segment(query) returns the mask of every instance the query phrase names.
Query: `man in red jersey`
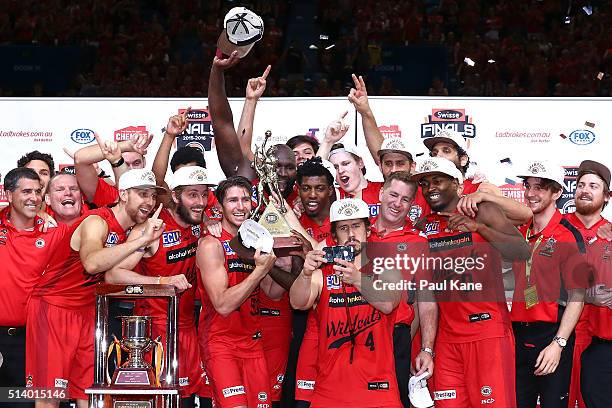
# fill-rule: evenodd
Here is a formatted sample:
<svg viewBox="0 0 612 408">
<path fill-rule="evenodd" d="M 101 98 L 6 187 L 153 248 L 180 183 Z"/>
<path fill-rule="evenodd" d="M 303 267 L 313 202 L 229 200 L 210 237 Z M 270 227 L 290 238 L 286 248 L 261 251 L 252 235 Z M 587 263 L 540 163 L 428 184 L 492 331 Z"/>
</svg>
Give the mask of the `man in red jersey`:
<svg viewBox="0 0 612 408">
<path fill-rule="evenodd" d="M 42 277 L 34 289 L 28 307 L 26 354 L 27 386 L 49 388 L 55 387 L 67 389 L 69 397 L 76 399 L 80 407 L 88 406 L 84 389 L 92 384 L 93 376 L 95 285 L 103 279 L 104 273 L 131 255 L 137 250 L 157 240 L 163 231 L 162 221 L 155 214 L 153 218 L 148 218 L 155 205 L 156 192 L 155 179 L 152 172 L 140 169 L 126 172 L 119 181 L 120 201 L 115 207 L 98 209 L 89 213 L 70 227 L 50 259 Z M 139 239 L 126 242 L 126 230 L 144 221 L 148 225 Z M 59 400 L 38 400 L 37 407 L 58 407 Z"/>
<path fill-rule="evenodd" d="M 462 197 L 458 204 L 458 208 L 459 212 L 470 217 L 474 217 L 479 203 L 484 202 L 491 202 L 499 206 L 510 221 L 515 225 L 522 225 L 532 218 L 532 214 L 528 207 L 512 199 L 504 197 L 498 187 L 486 181 L 478 182 L 465 178 L 465 175 L 470 163 L 470 159 L 467 152 L 467 144 L 461 134 L 452 130 L 445 130 L 432 137 L 423 139 L 423 142 L 430 152 L 431 157 L 443 157 L 453 162 L 464 178 L 462 194 Z"/>
<path fill-rule="evenodd" d="M 580 165 L 577 181 L 576 199 L 577 215 L 585 227 L 590 226 L 585 240 L 589 262 L 594 267 L 594 277 L 591 288 L 587 291 L 585 307 L 588 311 L 589 332 L 592 336 L 591 343 L 582 354 L 581 387 L 584 403 L 587 408 L 602 408 L 612 406 L 612 394 L 610 387 L 612 380 L 612 244 L 607 240 L 590 236 L 599 229 L 594 226 L 606 222 L 600 218 L 597 210 L 603 208 L 609 201 L 610 170 L 598 162 L 586 161 Z M 607 222 L 603 225 L 609 229 L 611 223 Z M 578 214 L 579 200 L 581 208 Z"/>
<path fill-rule="evenodd" d="M 380 193 L 381 206 L 379 215 L 373 222 L 370 241 L 376 243 L 395 244 L 382 246 L 380 250 L 390 258 L 401 252 L 407 253 L 416 258 L 427 251 L 427 239 L 420 235 L 414 228 L 407 218 L 417 191 L 417 184 L 410 179 L 410 173 L 406 171 L 396 171 L 387 176 Z M 404 407 L 409 407 L 408 388 L 408 383 L 410 376 L 411 352 L 411 326 L 415 313 L 413 308 L 408 302 L 407 296 L 403 296 L 398 309 L 395 325 L 393 332 L 396 375 L 399 387 L 400 395 Z M 433 350 L 437 324 L 437 305 L 433 302 L 422 302 L 417 299 L 422 341 L 420 352 L 415 358 L 416 376 L 426 371 L 433 375 Z M 424 291 L 417 294 L 424 295 Z"/>
<path fill-rule="evenodd" d="M 598 269 L 603 269 L 604 264 L 599 262 L 604 256 L 597 246 L 593 246 L 597 237 L 597 230 L 602 226 L 608 223 L 600 214 L 609 200 L 610 170 L 603 164 L 589 160 L 585 160 L 580 164 L 576 181 L 576 189 L 574 199 L 577 211 L 563 216 L 581 233 L 586 249 L 587 262 L 595 268 L 595 275 L 602 275 L 597 273 Z M 572 408 L 576 403 L 579 408 L 585 408 L 585 404 L 580 389 L 581 355 L 591 342 L 592 335 L 589 329 L 590 312 L 595 306 L 586 303 L 575 329 L 576 335 L 573 358 L 569 397 L 569 404 Z"/>
<path fill-rule="evenodd" d="M 245 177 L 233 176 L 221 182 L 215 193 L 222 209 L 222 234 L 220 238 L 206 236 L 200 242 L 197 252 L 197 264 L 201 272 L 200 290 L 203 306 L 199 324 L 201 349 L 206 372 L 210 380 L 215 404 L 221 407 L 255 407 L 259 404 L 270 404 L 270 382 L 261 339 L 260 314 L 258 290 L 265 290 L 272 299 L 279 299 L 282 293 L 268 275 L 276 259 L 273 253 L 267 254 L 256 250 L 254 264 L 243 260 L 237 256 L 230 243 L 244 221 L 248 219 L 252 207 L 251 194 L 251 184 Z"/>
<path fill-rule="evenodd" d="M 324 251 L 314 250 L 307 254 L 303 270 L 292 286 L 290 292 L 290 299 L 293 307 L 306 310 L 316 305 L 314 311 L 319 328 L 319 341 L 318 372 L 311 407 L 347 406 L 370 407 L 401 407 L 394 368 L 392 334 L 397 306 L 400 300 L 400 291 L 377 293 L 372 289 L 373 283 L 370 275 L 363 277 L 358 265 L 362 265 L 362 245 L 370 236 L 369 210 L 367 204 L 362 200 L 352 198 L 335 201 L 331 207 L 330 214 L 333 242 L 339 245 L 353 246 L 356 256 L 353 262 L 336 258 L 333 264 L 325 264 Z"/>
<path fill-rule="evenodd" d="M 427 236 L 430 252 L 427 262 L 433 261 L 433 266 L 427 268 L 431 273 L 428 286 L 433 284 L 439 309 L 439 322 L 435 348 L 436 370 L 434 377 L 434 395 L 437 407 L 474 407 L 483 405 L 506 408 L 515 406 L 514 385 L 514 346 L 501 275 L 501 257 L 508 259 L 525 259 L 529 254 L 528 248 L 521 236 L 497 206 L 491 203 L 480 203 L 476 217 L 470 218 L 456 212 L 463 184 L 462 175 L 452 162 L 440 157 L 432 157 L 420 162 L 415 176 L 432 211 L 426 218 L 424 232 Z"/>
<path fill-rule="evenodd" d="M 180 283 L 183 290 L 179 300 L 178 341 L 179 352 L 178 381 L 182 398 L 190 398 L 200 387 L 200 381 L 202 374 L 194 311 L 197 286 L 197 271 L 195 259 L 198 242 L 202 233 L 204 211 L 207 205 L 209 183 L 207 177 L 206 169 L 196 166 L 186 166 L 179 169 L 174 173 L 170 182 L 171 194 L 171 207 L 160 210 L 159 217 L 165 225 L 164 231 L 158 239 L 149 246 L 129 257 L 107 273 L 104 279 L 109 283 L 131 284 L 146 283 Z M 135 314 L 151 316 L 153 320 L 153 337 L 161 335 L 165 343 L 166 328 L 167 301 L 163 299 L 145 299 L 136 304 Z M 146 224 L 140 224 L 132 229 L 127 242 L 138 239 L 146 228 Z M 189 401 L 183 400 L 183 408 Z"/>
<path fill-rule="evenodd" d="M 520 227 L 520 232 L 531 247 L 529 260 L 513 263 L 513 272 L 515 276 L 515 286 L 511 314 L 516 347 L 516 395 L 518 408 L 534 408 L 539 394 L 541 407 L 568 407 L 568 397 L 575 337 L 573 333 L 583 308 L 584 290 L 587 284 L 589 270 L 585 258 L 585 246 L 580 232 L 565 219 L 556 208 L 556 200 L 562 195 L 564 178 L 564 171 L 562 167 L 543 160 L 530 160 L 518 175 L 524 179 L 526 203 L 534 213 L 533 221 Z"/>
<path fill-rule="evenodd" d="M 42 200 L 42 184 L 39 176 L 34 169 L 22 167 L 9 171 L 4 178 L 4 186 L 9 203 L 8 207 L 0 212 L 0 260 L 2 264 L 0 271 L 0 311 L 0 354 L 4 360 L 0 367 L 0 386 L 23 386 L 25 381 L 26 305 L 31 292 L 40 277 L 49 258 L 66 230 L 65 226 L 50 228 L 44 234 L 39 227 L 44 221 L 36 215 Z"/>
</svg>

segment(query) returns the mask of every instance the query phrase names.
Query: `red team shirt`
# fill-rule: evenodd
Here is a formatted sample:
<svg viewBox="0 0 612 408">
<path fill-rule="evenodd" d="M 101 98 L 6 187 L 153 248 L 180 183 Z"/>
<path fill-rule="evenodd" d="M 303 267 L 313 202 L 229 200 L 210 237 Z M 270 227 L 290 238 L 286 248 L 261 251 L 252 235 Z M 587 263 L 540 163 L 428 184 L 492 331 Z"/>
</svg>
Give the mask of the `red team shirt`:
<svg viewBox="0 0 612 408">
<path fill-rule="evenodd" d="M 320 242 L 324 241 L 329 237 L 331 237 L 331 225 L 329 217 L 326 218 L 322 225 L 320 225 L 314 221 L 314 220 L 304 213 L 299 219 L 300 224 L 303 226 L 306 231 L 315 241 Z"/>
<path fill-rule="evenodd" d="M 527 322 L 534 322 L 538 321 L 553 323 L 559 322 L 561 318 L 557 300 L 567 300 L 566 290 L 588 286 L 589 269 L 585 259 L 585 246 L 581 236 L 577 229 L 564 219 L 559 211 L 556 211 L 546 227 L 538 234 L 531 233 L 526 237 L 531 224 L 522 226 L 518 229 L 528 241 L 533 253 L 530 281 L 536 285 L 539 302 L 527 310 L 524 298 L 524 292 L 527 287 L 525 261 L 514 261 L 513 268 L 515 276 L 515 286 L 511 314 L 512 321 Z M 542 238 L 538 246 L 534 248 L 541 235 Z"/>
<path fill-rule="evenodd" d="M 216 354 L 228 354 L 239 357 L 262 356 L 263 352 L 259 320 L 259 287 L 255 289 L 237 310 L 224 317 L 215 310 L 204 287 L 200 285 L 200 293 L 202 301 L 202 312 L 200 316 L 201 344 L 205 360 Z M 222 235 L 218 239 L 222 244 L 225 254 L 225 266 L 228 277 L 228 287 L 234 286 L 242 282 L 254 270 L 254 265 L 240 259 L 231 247 L 229 242 L 234 237 L 228 232 L 222 229 Z"/>
<path fill-rule="evenodd" d="M 376 309 L 365 300 L 355 287 L 343 284 L 329 264 L 322 267 L 323 277 L 323 284 L 318 303 L 314 311 L 320 328 L 319 335 L 318 373 L 311 408 L 337 406 L 339 400 L 348 406 L 371 407 L 401 407 L 395 374 L 392 338 L 396 311 L 386 315 Z M 352 327 L 355 343 L 352 362 L 350 357 L 352 348 L 350 327 Z M 350 375 L 347 375 L 347 367 L 350 367 Z"/>
<path fill-rule="evenodd" d="M 436 292 L 440 314 L 436 340 L 440 342 L 461 343 L 506 336 L 511 329 L 505 297 L 501 272 L 501 256 L 479 233 L 466 233 L 458 231 L 446 231 L 448 218 L 435 214 L 431 214 L 426 217 L 425 233 L 429 242 L 430 257 L 475 259 L 482 257 L 485 268 L 472 268 L 460 274 L 454 269 L 438 269 L 436 265 L 432 271 L 431 279 L 438 284 L 447 283 L 445 290 Z M 451 289 L 450 280 L 469 282 L 482 283 L 484 290 L 463 292 Z"/>
<path fill-rule="evenodd" d="M 45 233 L 39 232 L 39 227 L 44 221 L 37 216 L 34 222 L 35 227 L 31 230 L 17 230 L 8 219 L 11 210 L 7 208 L 0 212 L 0 260 L 3 266 L 1 275 L 2 283 L 0 287 L 0 326 L 24 326 L 26 322 L 26 305 L 32 291 L 39 280 L 47 263 L 55 248 L 62 238 L 68 228 L 63 224 L 55 228 L 51 228 Z"/>
<path fill-rule="evenodd" d="M 71 309 L 93 308 L 95 303 L 95 285 L 103 280 L 104 274 L 89 275 L 85 270 L 78 251 L 73 250 L 69 245 L 74 232 L 85 219 L 90 216 L 100 216 L 108 226 L 108 232 L 104 247 L 111 247 L 123 243 L 127 238 L 126 233 L 118 222 L 110 208 L 100 208 L 89 212 L 71 226 L 67 231 L 57 249 L 52 255 L 42 277 L 31 296 L 44 298 L 45 302 L 59 307 Z"/>
</svg>

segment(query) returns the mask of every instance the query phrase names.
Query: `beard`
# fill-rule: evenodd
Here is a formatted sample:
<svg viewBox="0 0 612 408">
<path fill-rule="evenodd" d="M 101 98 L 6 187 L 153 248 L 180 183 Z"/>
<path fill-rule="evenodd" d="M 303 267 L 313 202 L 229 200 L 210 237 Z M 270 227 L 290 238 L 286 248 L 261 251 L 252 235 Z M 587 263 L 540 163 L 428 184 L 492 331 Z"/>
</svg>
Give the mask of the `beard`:
<svg viewBox="0 0 612 408">
<path fill-rule="evenodd" d="M 202 216 L 199 220 L 191 216 L 189 210 L 183 203 L 181 198 L 179 197 L 177 206 L 176 208 L 176 212 L 181 221 L 188 224 L 193 225 L 197 225 L 203 222 L 203 211 Z"/>
<path fill-rule="evenodd" d="M 584 202 L 579 199 L 575 199 L 576 213 L 586 216 L 601 212 L 605 201 L 603 200 L 597 200 L 593 198 L 591 202 Z"/>
</svg>

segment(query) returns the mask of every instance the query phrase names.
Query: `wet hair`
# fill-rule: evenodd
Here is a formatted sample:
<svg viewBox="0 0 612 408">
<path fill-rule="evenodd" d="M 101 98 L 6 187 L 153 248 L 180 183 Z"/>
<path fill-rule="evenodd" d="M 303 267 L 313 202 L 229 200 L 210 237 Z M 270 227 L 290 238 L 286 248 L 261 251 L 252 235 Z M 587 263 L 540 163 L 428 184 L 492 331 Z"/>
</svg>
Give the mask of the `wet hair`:
<svg viewBox="0 0 612 408">
<path fill-rule="evenodd" d="M 206 168 L 206 162 L 202 151 L 196 147 L 187 146 L 177 149 L 173 155 L 170 164 L 171 171 L 174 173 L 179 166 L 188 164 L 189 163 L 195 163 L 195 165 Z"/>
<path fill-rule="evenodd" d="M 22 167 L 18 167 L 9 171 L 6 175 L 4 179 L 4 190 L 13 192 L 16 191 L 19 181 L 23 178 L 40 182 L 40 178 L 36 171 L 30 168 Z"/>
<path fill-rule="evenodd" d="M 315 154 L 319 148 L 319 143 L 314 137 L 305 135 L 298 135 L 290 138 L 285 144 L 293 150 L 297 145 L 305 143 L 311 146 Z"/>
<path fill-rule="evenodd" d="M 251 194 L 252 189 L 252 185 L 250 181 L 246 177 L 240 176 L 232 176 L 220 182 L 216 190 L 215 191 L 215 195 L 220 204 L 221 202 L 222 204 L 228 189 L 232 187 L 241 187 L 247 190 Z"/>
<path fill-rule="evenodd" d="M 334 178 L 327 168 L 322 165 L 322 159 L 319 157 L 313 157 L 313 158 L 306 160 L 302 165 L 298 167 L 297 172 L 296 180 L 298 185 L 301 185 L 302 181 L 304 177 L 325 177 L 329 186 L 334 186 Z"/>
<path fill-rule="evenodd" d="M 344 145 L 341 143 L 335 143 L 330 150 L 329 158 L 330 157 L 331 157 L 333 151 L 339 149 L 344 149 Z M 363 160 L 361 157 L 353 153 L 347 152 L 356 160 L 354 161 L 359 162 L 359 160 Z M 361 171 L 364 176 L 366 173 L 366 169 L 365 164 Z"/>
<path fill-rule="evenodd" d="M 34 160 L 39 160 L 44 162 L 48 165 L 50 172 L 50 176 L 53 176 L 55 173 L 55 167 L 53 157 L 49 154 L 40 152 L 36 150 L 27 153 L 23 156 L 17 161 L 17 167 L 24 167 L 30 162 Z"/>
<path fill-rule="evenodd" d="M 413 199 L 416 194 L 418 187 L 417 183 L 411 179 L 410 173 L 406 171 L 397 171 L 390 174 L 385 181 L 383 185 L 383 190 L 387 189 L 391 184 L 393 180 L 396 180 L 406 184 L 411 188 Z"/>
</svg>

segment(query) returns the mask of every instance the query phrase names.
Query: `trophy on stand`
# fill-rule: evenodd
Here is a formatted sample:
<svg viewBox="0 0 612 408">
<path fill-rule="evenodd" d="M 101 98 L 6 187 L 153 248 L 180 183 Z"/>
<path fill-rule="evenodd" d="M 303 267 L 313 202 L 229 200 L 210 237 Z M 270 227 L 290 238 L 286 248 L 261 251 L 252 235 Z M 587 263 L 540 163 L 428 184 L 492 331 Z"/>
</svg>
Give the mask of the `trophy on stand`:
<svg viewBox="0 0 612 408">
<path fill-rule="evenodd" d="M 290 252 L 301 249 L 301 245 L 291 234 L 291 230 L 284 216 L 288 211 L 283 201 L 278 204 L 278 209 L 268 196 L 271 194 L 282 199 L 277 171 L 278 163 L 275 146 L 266 147 L 271 137 L 271 131 L 266 131 L 264 141 L 261 146 L 256 146 L 252 165 L 259 179 L 257 187 L 257 206 L 251 214 L 250 219 L 243 222 L 236 237 L 229 242 L 232 247 L 241 258 L 252 260 L 256 247 L 261 247 L 264 252 L 269 252 L 273 250 L 277 257 L 288 256 Z"/>
<path fill-rule="evenodd" d="M 96 288 L 96 327 L 94 343 L 95 350 L 94 371 L 94 384 L 84 392 L 89 395 L 89 406 L 99 408 L 178 408 L 180 403 L 177 373 L 178 361 L 177 338 L 178 304 L 178 295 L 173 285 L 121 285 L 99 284 Z M 122 340 L 115 339 L 108 345 L 108 306 L 110 298 L 134 300 L 152 297 L 168 299 L 165 348 L 158 339 L 152 340 L 152 321 L 150 316 L 122 316 Z M 117 367 L 111 377 L 108 367 L 108 361 L 113 349 L 116 351 Z M 155 347 L 155 362 L 152 366 L 145 357 Z M 122 364 L 122 350 L 128 353 L 126 361 Z"/>
<path fill-rule="evenodd" d="M 156 340 L 151 339 L 152 327 L 152 322 L 150 316 L 121 316 L 122 322 L 122 338 L 120 341 L 115 338 L 114 344 L 110 346 L 108 356 L 110 357 L 113 346 L 115 346 L 117 362 L 117 368 L 111 381 L 110 376 L 107 371 L 107 378 L 108 384 L 119 385 L 137 385 L 160 386 L 159 375 L 163 369 L 162 361 L 163 355 L 163 347 L 160 341 L 160 337 Z M 148 352 L 154 346 L 156 346 L 155 354 L 156 358 L 155 371 L 152 365 L 144 360 L 144 353 Z M 121 364 L 121 350 L 128 352 L 128 359 L 122 366 Z"/>
</svg>

